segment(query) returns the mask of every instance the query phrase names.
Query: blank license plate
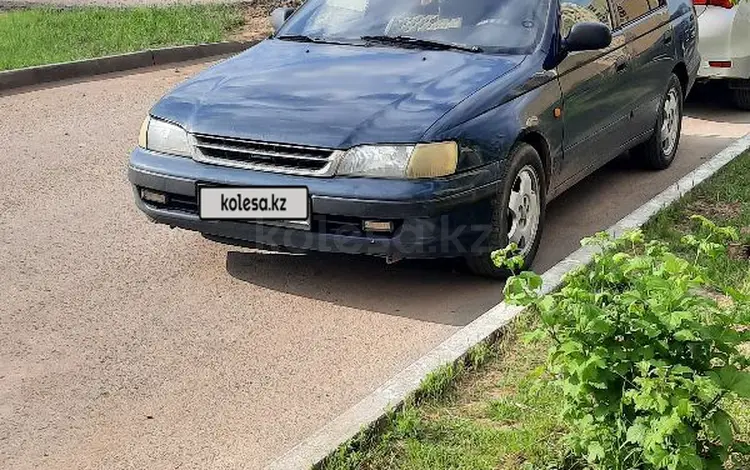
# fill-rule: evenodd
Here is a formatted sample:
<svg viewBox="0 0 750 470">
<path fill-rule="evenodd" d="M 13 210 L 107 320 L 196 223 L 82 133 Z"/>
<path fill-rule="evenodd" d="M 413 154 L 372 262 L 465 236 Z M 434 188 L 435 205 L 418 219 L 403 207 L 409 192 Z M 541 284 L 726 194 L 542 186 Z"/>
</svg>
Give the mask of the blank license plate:
<svg viewBox="0 0 750 470">
<path fill-rule="evenodd" d="M 309 196 L 307 187 L 199 187 L 200 218 L 208 220 L 243 220 L 289 222 L 301 222 L 309 220 Z"/>
</svg>

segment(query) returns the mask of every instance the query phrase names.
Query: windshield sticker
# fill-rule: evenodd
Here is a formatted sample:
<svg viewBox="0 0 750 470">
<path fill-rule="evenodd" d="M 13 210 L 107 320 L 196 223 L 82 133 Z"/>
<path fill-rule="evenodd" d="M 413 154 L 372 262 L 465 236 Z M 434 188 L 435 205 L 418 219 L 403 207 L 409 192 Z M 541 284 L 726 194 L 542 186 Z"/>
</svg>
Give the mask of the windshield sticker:
<svg viewBox="0 0 750 470">
<path fill-rule="evenodd" d="M 401 17 L 393 18 L 386 29 L 386 34 L 391 35 L 396 35 L 424 31 L 431 31 L 444 30 L 458 28 L 462 27 L 462 18 L 441 18 L 436 15 L 417 15 L 419 16 Z"/>
</svg>

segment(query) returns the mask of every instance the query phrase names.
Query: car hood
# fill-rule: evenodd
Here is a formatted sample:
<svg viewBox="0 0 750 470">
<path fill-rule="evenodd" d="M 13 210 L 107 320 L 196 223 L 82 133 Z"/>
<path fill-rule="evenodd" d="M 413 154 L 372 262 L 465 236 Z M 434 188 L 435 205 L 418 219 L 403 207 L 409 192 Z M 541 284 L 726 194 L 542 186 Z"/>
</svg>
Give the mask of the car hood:
<svg viewBox="0 0 750 470">
<path fill-rule="evenodd" d="M 374 46 L 370 47 L 322 44 L 308 44 L 277 40 L 267 40 L 237 56 L 212 67 L 179 86 L 155 105 L 151 115 L 181 124 L 190 132 L 265 141 L 335 148 L 344 148 L 367 143 L 402 143 L 419 141 L 433 123 L 467 97 L 494 80 L 506 74 L 523 61 L 524 56 L 498 56 L 449 51 L 431 51 Z"/>
</svg>

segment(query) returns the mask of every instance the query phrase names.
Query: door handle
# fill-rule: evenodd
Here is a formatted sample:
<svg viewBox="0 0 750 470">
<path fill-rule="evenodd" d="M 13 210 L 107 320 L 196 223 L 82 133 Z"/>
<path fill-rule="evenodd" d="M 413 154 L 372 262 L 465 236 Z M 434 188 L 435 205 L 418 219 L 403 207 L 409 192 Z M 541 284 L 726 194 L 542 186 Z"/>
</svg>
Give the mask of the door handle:
<svg viewBox="0 0 750 470">
<path fill-rule="evenodd" d="M 623 72 L 627 69 L 629 64 L 629 60 L 627 59 L 620 59 L 616 62 L 615 66 L 616 72 L 619 73 Z"/>
</svg>

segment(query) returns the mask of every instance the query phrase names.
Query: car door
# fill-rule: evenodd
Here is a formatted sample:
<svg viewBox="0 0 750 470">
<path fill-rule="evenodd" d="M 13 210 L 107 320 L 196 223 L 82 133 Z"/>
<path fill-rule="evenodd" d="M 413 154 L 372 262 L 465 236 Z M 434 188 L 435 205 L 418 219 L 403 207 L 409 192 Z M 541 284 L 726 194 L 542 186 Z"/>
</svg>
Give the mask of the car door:
<svg viewBox="0 0 750 470">
<path fill-rule="evenodd" d="M 651 133 L 657 122 L 658 111 L 665 93 L 674 64 L 675 50 L 675 41 L 666 0 L 611 0 L 615 14 L 616 28 L 624 35 L 629 47 L 631 58 L 624 83 L 627 91 L 627 99 L 630 104 L 630 123 L 625 130 L 630 143 L 636 143 Z"/>
<path fill-rule="evenodd" d="M 559 64 L 557 70 L 564 101 L 563 117 L 564 121 L 564 158 L 560 182 L 566 187 L 619 153 L 624 142 L 623 129 L 629 116 L 630 106 L 627 93 L 623 93 L 624 78 L 630 59 L 625 36 L 615 31 L 612 43 L 607 49 L 572 53 Z M 599 21 L 613 28 L 614 24 L 611 10 L 607 0 L 577 0 L 561 2 L 561 34 L 565 37 L 575 23 L 587 21 Z"/>
</svg>

